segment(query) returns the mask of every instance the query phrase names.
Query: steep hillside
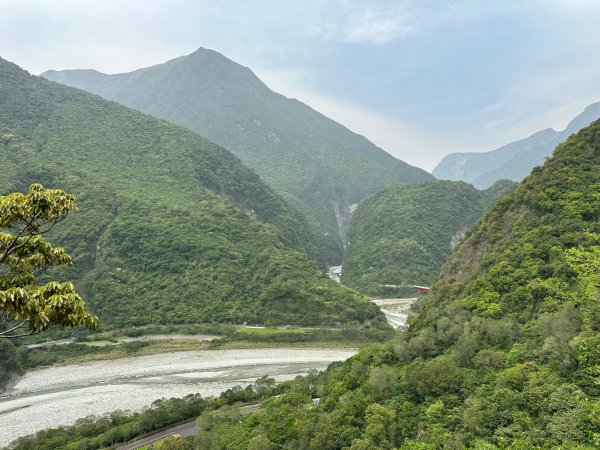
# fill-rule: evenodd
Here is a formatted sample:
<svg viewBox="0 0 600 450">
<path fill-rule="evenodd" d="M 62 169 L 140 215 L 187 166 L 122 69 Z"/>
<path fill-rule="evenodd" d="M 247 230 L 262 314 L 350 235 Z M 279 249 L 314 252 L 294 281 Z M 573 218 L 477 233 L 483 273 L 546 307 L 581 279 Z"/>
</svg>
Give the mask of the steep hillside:
<svg viewBox="0 0 600 450">
<path fill-rule="evenodd" d="M 429 285 L 455 246 L 465 234 L 469 227 L 480 218 L 487 207 L 500 196 L 514 188 L 514 183 L 506 181 L 499 182 L 486 191 L 479 191 L 464 182 L 441 181 L 433 183 L 423 183 L 389 188 L 362 203 L 357 209 L 352 218 L 348 237 L 349 243 L 343 270 L 342 283 L 367 294 L 377 296 L 414 295 L 414 289 L 409 289 L 406 285 Z"/>
<path fill-rule="evenodd" d="M 241 421 L 224 417 L 216 421 L 200 420 L 204 426 L 196 441 L 200 448 L 264 449 L 466 449 L 595 449 L 600 445 L 600 224 L 600 120 L 556 148 L 555 155 L 523 181 L 514 193 L 499 200 L 470 232 L 443 268 L 444 275 L 433 287 L 418 318 L 391 343 L 366 350 L 342 364 L 331 366 L 324 375 L 288 383 L 280 395 L 262 403 L 261 411 Z M 310 400 L 311 394 L 321 398 L 317 407 Z"/>
<path fill-rule="evenodd" d="M 564 141 L 572 134 L 587 126 L 600 117 L 600 103 L 596 103 L 587 107 L 581 114 L 571 121 L 565 130 L 558 132 L 552 129 L 547 129 L 536 133 L 525 139 L 508 144 L 493 151 L 484 153 L 456 153 L 447 155 L 432 172 L 438 179 L 461 180 L 470 183 L 479 188 L 487 188 L 500 179 L 507 179 L 520 182 L 536 166 L 543 164 L 545 158 L 551 155 L 556 145 Z"/>
<path fill-rule="evenodd" d="M 343 323 L 380 317 L 375 307 L 354 293 L 331 282 L 320 272 L 304 251 L 315 252 L 314 240 L 303 218 L 230 153 L 187 130 L 81 91 L 31 76 L 13 64 L 0 59 L 0 192 L 23 191 L 32 181 L 63 189 L 77 196 L 81 213 L 72 216 L 53 231 L 50 241 L 62 243 L 73 256 L 76 267 L 67 277 L 74 278 L 93 311 L 98 314 L 104 326 L 152 323 L 208 322 Z"/>
<path fill-rule="evenodd" d="M 326 250 L 331 261 L 340 261 L 348 219 L 354 205 L 383 188 L 394 184 L 433 180 L 431 175 L 394 158 L 365 139 L 296 100 L 287 98 L 272 91 L 247 68 L 239 65 L 216 52 L 201 48 L 192 54 L 174 59 L 163 64 L 123 74 L 108 75 L 89 70 L 48 71 L 41 76 L 89 91 L 188 128 L 233 152 L 248 166 L 256 170 L 267 183 L 315 220 L 321 230 L 322 247 Z"/>
</svg>

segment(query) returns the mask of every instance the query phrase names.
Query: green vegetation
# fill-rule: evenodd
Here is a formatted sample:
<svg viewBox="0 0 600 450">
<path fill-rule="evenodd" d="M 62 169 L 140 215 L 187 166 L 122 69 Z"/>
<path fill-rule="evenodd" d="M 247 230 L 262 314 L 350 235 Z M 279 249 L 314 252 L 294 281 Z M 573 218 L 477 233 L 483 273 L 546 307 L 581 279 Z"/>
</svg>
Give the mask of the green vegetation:
<svg viewBox="0 0 600 450">
<path fill-rule="evenodd" d="M 49 271 L 51 278 L 69 276 L 105 327 L 125 327 L 130 325 L 211 322 L 294 324 L 357 324 L 369 320 L 385 328 L 383 316 L 367 299 L 327 279 L 306 254 L 317 255 L 315 240 L 305 220 L 230 153 L 187 130 L 83 92 L 30 75 L 13 64 L 0 59 L 0 166 L 4 167 L 0 179 L 0 192 L 23 191 L 32 181 L 59 187 L 77 195 L 80 213 L 69 217 L 48 236 L 72 254 L 75 269 Z"/>
<path fill-rule="evenodd" d="M 382 296 L 414 295 L 414 289 L 407 286 L 415 284 L 429 286 L 433 278 L 439 274 L 440 268 L 451 252 L 451 248 L 482 215 L 486 208 L 499 197 L 513 189 L 515 184 L 508 181 L 500 181 L 486 191 L 479 191 L 464 182 L 439 181 L 434 183 L 423 183 L 389 188 L 362 203 L 353 215 L 348 236 L 349 243 L 342 274 L 342 283 L 369 295 Z"/>
<path fill-rule="evenodd" d="M 208 348 L 208 344 L 192 340 L 162 340 L 160 341 L 137 341 L 118 344 L 98 346 L 91 345 L 84 343 L 74 343 L 67 345 L 58 345 L 49 347 L 29 349 L 22 347 L 18 348 L 18 354 L 21 368 L 29 370 L 55 365 L 75 364 L 98 360 L 106 360 L 174 352 L 179 351 L 185 351 L 204 350 Z"/>
<path fill-rule="evenodd" d="M 99 360 L 105 360 L 172 352 L 204 350 L 208 349 L 298 347 L 305 348 L 355 348 L 390 339 L 394 333 L 390 327 L 365 326 L 358 329 L 354 327 L 345 327 L 338 329 L 258 328 L 249 328 L 226 325 L 185 325 L 175 326 L 150 327 L 141 329 L 129 329 L 124 335 L 123 330 L 79 337 L 75 342 L 65 345 L 53 345 L 45 347 L 29 348 L 20 341 L 16 342 L 17 348 L 6 347 L 6 364 L 19 373 L 23 368 L 29 370 L 47 366 L 73 364 Z M 221 338 L 208 342 L 184 337 L 204 333 L 218 334 Z M 161 334 L 161 339 L 127 341 L 127 338 Z"/>
<path fill-rule="evenodd" d="M 398 335 L 391 342 L 364 350 L 347 361 L 333 365 L 320 376 L 284 386 L 279 396 L 265 400 L 260 411 L 239 421 L 222 418 L 200 431 L 198 449 L 250 449 L 255 441 L 266 449 L 470 449 L 478 450 L 547 448 L 589 450 L 600 447 L 600 238 L 600 120 L 560 145 L 544 167 L 536 168 L 512 195 L 500 199 L 454 252 L 408 331 Z M 321 397 L 319 406 L 312 405 L 311 395 Z"/>
<path fill-rule="evenodd" d="M 289 329 L 267 328 L 262 329 L 240 328 L 230 335 L 213 342 L 211 346 L 217 348 L 229 347 L 233 348 L 265 346 L 278 346 L 292 344 L 315 347 L 317 343 L 324 347 L 359 347 L 370 343 L 383 341 L 392 337 L 394 333 L 390 327 L 382 328 L 368 326 L 360 329 L 349 327 L 338 329 Z"/>
<path fill-rule="evenodd" d="M 355 134 L 300 102 L 275 93 L 262 83 L 248 68 L 240 66 L 216 52 L 202 48 L 191 54 L 156 66 L 118 75 L 106 75 L 91 70 L 51 71 L 42 74 L 47 78 L 89 91 L 188 128 L 233 152 L 248 166 L 256 170 L 267 183 L 315 221 L 315 227 L 320 227 L 321 246 L 331 262 L 341 262 L 342 252 L 341 238 L 345 236 L 351 207 L 385 187 L 395 184 L 434 180 L 430 174 L 394 158 L 361 136 Z"/>
<path fill-rule="evenodd" d="M 20 438 L 8 447 L 15 450 L 27 450 L 34 449 L 38 450 L 63 449 L 67 450 L 86 449 L 90 450 L 107 448 L 119 443 L 124 443 L 137 437 L 195 417 L 203 412 L 218 408 L 227 402 L 223 399 L 203 399 L 198 395 L 189 395 L 181 399 L 172 398 L 155 401 L 150 408 L 142 412 L 132 414 L 119 411 L 102 418 L 97 418 L 92 416 L 78 420 L 73 426 L 44 430 L 32 436 Z"/>
<path fill-rule="evenodd" d="M 93 329 L 98 326 L 98 319 L 88 312 L 84 301 L 77 293 L 72 283 L 66 282 L 49 281 L 40 286 L 40 276 L 47 270 L 54 266 L 72 266 L 71 258 L 64 249 L 52 247 L 42 236 L 59 223 L 75 208 L 75 197 L 62 191 L 46 189 L 39 185 L 32 185 L 27 194 L 15 193 L 5 196 L 0 195 L 0 231 L 0 247 L 0 392 L 12 377 L 22 372 L 22 364 L 15 346 L 7 339 L 14 339 L 48 330 L 51 326 L 59 325 L 64 327 L 83 326 Z"/>
<path fill-rule="evenodd" d="M 600 231 L 600 120 L 559 146 L 544 167 L 538 168 L 510 195 L 500 199 L 455 250 L 407 332 L 396 335 L 390 342 L 364 349 L 348 361 L 333 364 L 322 374 L 313 373 L 274 388 L 267 385 L 260 411 L 247 416 L 204 414 L 199 417 L 193 447 L 204 450 L 291 449 L 376 449 L 431 450 L 435 449 L 518 450 L 538 449 L 591 450 L 600 446 Z M 65 428 L 40 433 L 23 448 L 36 448 L 37 442 L 51 442 L 52 433 L 62 434 L 55 447 L 69 448 L 79 436 L 80 430 Z M 226 404 L 256 399 L 259 390 L 235 388 L 222 395 Z M 190 439 L 181 443 L 190 448 Z M 321 398 L 317 405 L 310 399 Z"/>
<path fill-rule="evenodd" d="M 44 331 L 56 325 L 65 326 L 85 326 L 91 329 L 98 328 L 98 319 L 87 311 L 85 303 L 70 282 L 62 283 L 55 281 L 49 281 L 39 287 L 39 277 L 47 270 L 55 266 L 72 266 L 72 261 L 65 249 L 52 247 L 43 237 L 72 210 L 76 208 L 75 197 L 59 190 L 45 189 L 40 185 L 32 184 L 27 194 L 15 193 L 5 196 L 0 196 L 0 229 L 4 229 L 8 232 L 0 232 L 0 339 L 13 338 Z"/>
</svg>

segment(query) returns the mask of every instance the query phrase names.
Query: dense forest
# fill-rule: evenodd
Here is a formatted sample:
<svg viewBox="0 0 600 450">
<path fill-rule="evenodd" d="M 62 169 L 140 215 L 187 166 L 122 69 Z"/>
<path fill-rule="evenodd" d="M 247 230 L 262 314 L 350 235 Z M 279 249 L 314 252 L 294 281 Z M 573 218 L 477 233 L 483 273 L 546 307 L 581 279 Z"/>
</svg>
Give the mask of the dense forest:
<svg viewBox="0 0 600 450">
<path fill-rule="evenodd" d="M 594 449 L 600 445 L 600 242 L 600 120 L 556 148 L 554 156 L 525 179 L 513 194 L 500 199 L 454 252 L 408 332 L 399 334 L 392 342 L 362 351 L 354 358 L 330 367 L 318 380 L 308 380 L 264 402 L 260 411 L 238 422 L 223 418 L 200 430 L 196 440 L 196 449 L 248 449 L 254 440 L 260 440 L 263 449 L 438 449 L 530 449 L 535 448 Z M 312 405 L 311 396 L 320 397 L 320 405 Z"/>
<path fill-rule="evenodd" d="M 80 213 L 69 216 L 47 236 L 53 244 L 63 245 L 73 258 L 75 269 L 67 272 L 51 272 L 49 276 L 73 280 L 104 327 L 167 323 L 236 322 L 287 324 L 353 324 L 367 322 L 386 326 L 377 307 L 361 296 L 325 278 L 308 254 L 320 262 L 315 236 L 301 214 L 277 195 L 230 153 L 187 130 L 90 94 L 30 75 L 13 64 L 0 59 L 0 165 L 4 168 L 0 177 L 0 192 L 26 191 L 33 182 L 63 189 L 77 196 Z"/>
<path fill-rule="evenodd" d="M 131 107 L 186 127 L 233 152 L 249 167 L 254 169 L 273 188 L 312 219 L 319 232 L 321 246 L 330 262 L 340 262 L 342 257 L 342 239 L 345 235 L 352 207 L 384 187 L 396 184 L 435 180 L 430 174 L 393 157 L 367 140 L 294 99 L 289 99 L 272 91 L 248 69 L 209 49 L 201 48 L 191 54 L 174 59 L 162 64 L 122 74 L 108 75 L 91 70 L 49 71 L 41 75 L 53 80 L 89 91 Z"/>
<path fill-rule="evenodd" d="M 257 390 L 236 388 L 220 396 L 229 404 L 264 398 L 259 411 L 250 415 L 208 413 L 198 417 L 196 437 L 164 441 L 170 449 L 235 450 L 327 449 L 372 450 L 396 448 L 406 450 L 463 449 L 491 450 L 498 449 L 522 450 L 537 449 L 592 450 L 600 445 L 600 216 L 600 120 L 556 148 L 554 156 L 522 182 L 514 193 L 498 200 L 453 253 L 422 307 L 422 313 L 411 321 L 411 328 L 388 342 L 365 349 L 351 359 L 331 365 L 325 372 L 298 378 L 260 396 Z M 88 430 L 102 430 L 100 436 L 114 438 L 151 425 L 141 418 L 164 416 L 171 409 L 160 406 L 139 415 L 111 419 L 83 420 L 76 426 L 40 432 L 36 437 L 21 439 L 22 448 L 45 444 L 53 436 L 60 448 L 77 448 L 81 442 L 92 442 L 95 435 Z"/>
<path fill-rule="evenodd" d="M 450 254 L 452 246 L 457 244 L 468 229 L 480 218 L 487 207 L 500 196 L 510 191 L 516 184 L 509 181 L 500 181 L 486 191 L 479 191 L 464 182 L 440 181 L 433 183 L 422 183 L 388 188 L 362 203 L 353 215 L 348 236 L 348 246 L 343 268 L 342 283 L 364 293 L 377 296 L 413 295 L 415 290 L 407 286 L 413 284 L 429 286 L 433 278 L 438 275 L 441 267 Z"/>
</svg>

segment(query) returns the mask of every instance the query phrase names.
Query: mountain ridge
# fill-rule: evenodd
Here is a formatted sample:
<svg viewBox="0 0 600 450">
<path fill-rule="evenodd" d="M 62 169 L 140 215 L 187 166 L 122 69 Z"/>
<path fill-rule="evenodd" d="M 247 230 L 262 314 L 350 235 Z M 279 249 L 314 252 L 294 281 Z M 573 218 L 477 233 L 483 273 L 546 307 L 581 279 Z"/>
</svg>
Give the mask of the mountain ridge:
<svg viewBox="0 0 600 450">
<path fill-rule="evenodd" d="M 380 449 L 423 450 L 446 449 L 499 450 L 569 449 L 586 450 L 597 449 L 600 435 L 600 256 L 600 121 L 595 122 L 557 147 L 543 166 L 535 168 L 514 192 L 497 201 L 452 254 L 415 317 L 409 319 L 410 328 L 386 343 L 365 349 L 345 362 L 331 365 L 322 375 L 311 375 L 282 384 L 276 395 L 262 402 L 260 410 L 245 420 L 223 417 L 209 423 L 207 415 L 198 420 L 205 425 L 195 439 L 201 448 L 234 448 L 242 450 L 260 448 L 355 450 Z"/>
<path fill-rule="evenodd" d="M 481 218 L 484 212 L 497 198 L 510 192 L 517 184 L 506 180 L 497 182 L 487 190 L 481 191 L 462 181 L 441 181 L 389 187 L 360 204 L 351 219 L 348 250 L 345 257 L 341 283 L 366 294 L 382 297 L 393 297 L 415 294 L 411 285 L 429 286 L 450 254 L 453 246 L 457 244 L 475 222 Z"/>
<path fill-rule="evenodd" d="M 435 178 L 469 182 L 479 189 L 485 189 L 499 179 L 507 179 L 518 182 L 528 175 L 532 168 L 543 163 L 545 158 L 551 155 L 555 146 L 600 117 L 600 101 L 587 106 L 584 110 L 569 122 L 564 130 L 559 131 L 549 128 L 537 132 L 527 137 L 502 146 L 494 150 L 480 153 L 470 152 L 453 153 L 445 156 L 432 171 Z"/>
<path fill-rule="evenodd" d="M 343 252 L 344 230 L 343 224 L 349 217 L 351 207 L 388 185 L 435 180 L 432 175 L 395 158 L 368 141 L 296 99 L 290 99 L 271 90 L 249 68 L 239 65 L 217 52 L 201 48 L 189 55 L 176 58 L 161 64 L 122 74 L 100 76 L 86 71 L 47 71 L 42 74 L 47 78 L 80 88 L 189 128 L 233 152 L 247 165 L 257 171 L 268 184 L 312 219 L 322 238 L 322 246 L 328 254 L 330 261 L 339 261 Z"/>
<path fill-rule="evenodd" d="M 368 300 L 328 279 L 307 256 L 314 238 L 302 215 L 288 204 L 230 152 L 186 129 L 91 94 L 30 75 L 14 64 L 0 58 L 0 162 L 4 168 L 0 181 L 0 192 L 24 191 L 34 181 L 76 194 L 80 211 L 52 231 L 49 241 L 64 245 L 74 259 L 75 269 L 54 274 L 73 280 L 105 327 L 120 327 L 150 323 L 247 322 L 256 323 L 341 323 L 383 320 L 381 314 Z"/>
</svg>

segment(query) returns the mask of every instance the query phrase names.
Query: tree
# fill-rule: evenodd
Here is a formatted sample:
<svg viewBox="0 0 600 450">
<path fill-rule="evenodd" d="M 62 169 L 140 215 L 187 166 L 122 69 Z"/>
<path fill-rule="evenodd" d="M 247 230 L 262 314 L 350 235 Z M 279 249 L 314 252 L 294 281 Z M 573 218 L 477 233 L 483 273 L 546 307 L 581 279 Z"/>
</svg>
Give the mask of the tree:
<svg viewBox="0 0 600 450">
<path fill-rule="evenodd" d="M 76 201 L 74 196 L 57 189 L 46 189 L 38 184 L 32 184 L 27 194 L 15 193 L 0 197 L 0 338 L 12 338 L 42 332 L 55 325 L 64 326 L 83 326 L 93 329 L 98 328 L 98 319 L 86 309 L 85 301 L 78 295 L 72 283 L 52 281 L 39 285 L 39 277 L 48 269 L 55 266 L 72 266 L 72 260 L 64 249 L 53 247 L 43 238 L 52 228 L 67 217 L 69 211 L 76 210 Z"/>
</svg>

